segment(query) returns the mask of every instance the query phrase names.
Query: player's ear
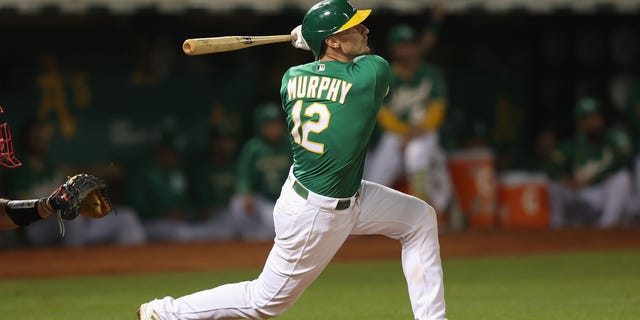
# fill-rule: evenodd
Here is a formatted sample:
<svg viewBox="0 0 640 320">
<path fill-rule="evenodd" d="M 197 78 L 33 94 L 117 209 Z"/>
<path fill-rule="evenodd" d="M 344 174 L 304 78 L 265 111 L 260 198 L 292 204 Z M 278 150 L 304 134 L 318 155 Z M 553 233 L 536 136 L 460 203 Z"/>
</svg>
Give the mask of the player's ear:
<svg viewBox="0 0 640 320">
<path fill-rule="evenodd" d="M 340 42 L 337 37 L 333 36 L 330 36 L 325 39 L 325 45 L 326 43 L 327 47 L 332 47 L 330 48 L 336 49 L 340 46 Z"/>
</svg>

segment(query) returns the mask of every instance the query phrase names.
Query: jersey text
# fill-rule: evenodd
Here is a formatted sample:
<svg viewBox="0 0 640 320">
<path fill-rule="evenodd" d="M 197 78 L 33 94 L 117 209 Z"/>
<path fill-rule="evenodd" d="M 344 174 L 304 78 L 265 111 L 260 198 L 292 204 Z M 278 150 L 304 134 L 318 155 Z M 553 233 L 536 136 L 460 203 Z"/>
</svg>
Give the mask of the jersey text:
<svg viewBox="0 0 640 320">
<path fill-rule="evenodd" d="M 288 100 L 299 99 L 323 99 L 344 104 L 347 95 L 352 87 L 353 84 L 337 78 L 314 76 L 301 76 L 289 79 L 287 86 L 288 96 Z"/>
</svg>

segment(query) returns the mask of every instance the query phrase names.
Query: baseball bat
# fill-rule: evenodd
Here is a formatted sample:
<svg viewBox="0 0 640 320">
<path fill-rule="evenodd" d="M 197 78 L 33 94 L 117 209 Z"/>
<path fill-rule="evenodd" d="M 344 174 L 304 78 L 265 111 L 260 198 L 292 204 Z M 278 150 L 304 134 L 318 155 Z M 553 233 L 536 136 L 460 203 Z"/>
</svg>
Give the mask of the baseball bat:
<svg viewBox="0 0 640 320">
<path fill-rule="evenodd" d="M 199 55 L 238 50 L 250 47 L 268 44 L 284 42 L 292 42 L 296 37 L 292 35 L 274 35 L 272 36 L 228 36 L 204 38 L 188 39 L 184 42 L 182 47 L 184 52 L 188 55 Z"/>
</svg>

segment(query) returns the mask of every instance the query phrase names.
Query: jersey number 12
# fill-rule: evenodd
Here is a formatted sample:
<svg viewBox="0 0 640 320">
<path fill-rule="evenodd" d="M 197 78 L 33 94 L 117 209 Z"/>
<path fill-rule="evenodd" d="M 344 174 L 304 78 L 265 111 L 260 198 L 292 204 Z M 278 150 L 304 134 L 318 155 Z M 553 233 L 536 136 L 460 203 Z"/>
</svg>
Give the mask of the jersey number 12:
<svg viewBox="0 0 640 320">
<path fill-rule="evenodd" d="M 292 109 L 292 118 L 294 126 L 291 132 L 294 142 L 300 145 L 310 151 L 319 154 L 324 154 L 324 144 L 309 140 L 309 134 L 313 132 L 319 134 L 328 128 L 331 116 L 330 112 L 325 104 L 315 102 L 306 107 L 303 114 L 308 117 L 314 117 L 317 113 L 318 117 L 316 122 L 310 119 L 303 123 L 301 117 L 303 106 L 303 100 L 297 100 Z"/>
</svg>

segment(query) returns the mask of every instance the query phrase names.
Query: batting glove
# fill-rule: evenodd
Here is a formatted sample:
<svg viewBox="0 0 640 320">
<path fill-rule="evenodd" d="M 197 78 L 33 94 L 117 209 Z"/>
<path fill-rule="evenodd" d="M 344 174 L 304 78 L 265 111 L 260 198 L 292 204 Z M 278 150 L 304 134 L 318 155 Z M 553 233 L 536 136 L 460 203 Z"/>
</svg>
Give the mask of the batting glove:
<svg viewBox="0 0 640 320">
<path fill-rule="evenodd" d="M 302 35 L 302 27 L 303 26 L 299 25 L 298 26 L 294 28 L 291 32 L 291 34 L 295 39 L 292 40 L 292 43 L 293 47 L 304 50 L 310 51 L 311 49 L 307 43 Z"/>
</svg>

